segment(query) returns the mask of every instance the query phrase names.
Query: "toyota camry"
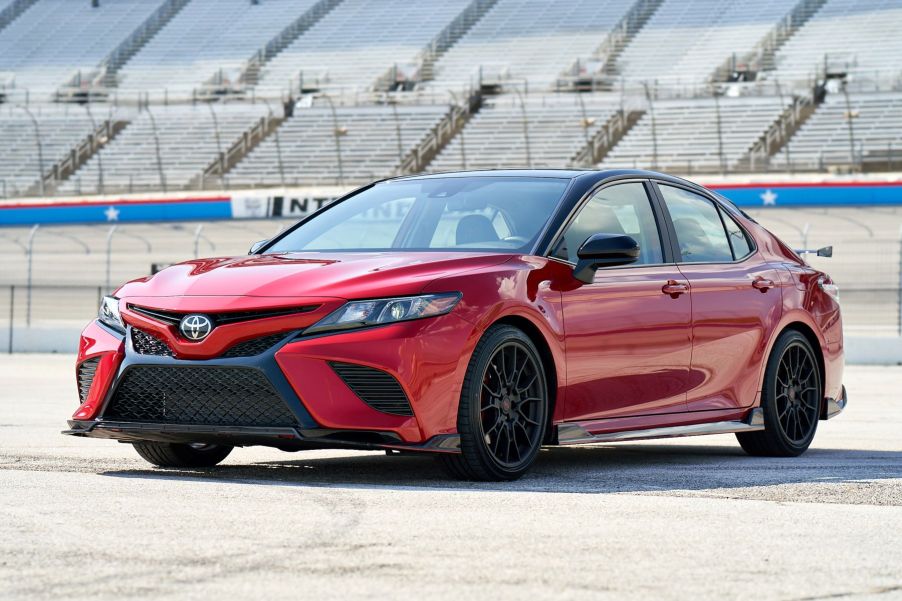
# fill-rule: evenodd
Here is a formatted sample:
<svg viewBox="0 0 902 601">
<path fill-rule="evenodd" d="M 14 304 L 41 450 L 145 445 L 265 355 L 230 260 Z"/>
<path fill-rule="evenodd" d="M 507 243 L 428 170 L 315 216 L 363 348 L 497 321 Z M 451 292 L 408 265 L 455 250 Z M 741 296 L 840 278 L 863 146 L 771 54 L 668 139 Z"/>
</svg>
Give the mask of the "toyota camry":
<svg viewBox="0 0 902 601">
<path fill-rule="evenodd" d="M 265 445 L 285 450 L 349 448 L 432 453 L 451 477 L 481 480 L 511 480 L 528 471 L 542 447 L 731 432 L 750 455 L 797 456 L 809 448 L 819 423 L 844 409 L 842 325 L 836 284 L 727 199 L 683 179 L 646 171 L 511 170 L 412 176 L 380 181 L 353 191 L 271 239 L 255 244 L 247 256 L 191 260 L 127 283 L 102 301 L 98 317 L 83 330 L 75 371 L 80 401 L 65 434 L 128 441 L 145 460 L 163 467 L 201 467 L 219 464 L 236 446 Z"/>
</svg>

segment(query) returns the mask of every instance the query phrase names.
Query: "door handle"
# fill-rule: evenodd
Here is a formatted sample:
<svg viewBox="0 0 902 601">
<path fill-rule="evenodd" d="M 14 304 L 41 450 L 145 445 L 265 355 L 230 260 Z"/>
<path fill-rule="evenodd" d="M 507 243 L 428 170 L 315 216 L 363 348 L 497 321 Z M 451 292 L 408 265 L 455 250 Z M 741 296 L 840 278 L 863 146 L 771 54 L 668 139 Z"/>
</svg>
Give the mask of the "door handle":
<svg viewBox="0 0 902 601">
<path fill-rule="evenodd" d="M 761 292 L 765 292 L 776 285 L 772 280 L 759 277 L 752 282 L 752 286 L 756 289 L 760 290 Z"/>
<path fill-rule="evenodd" d="M 678 298 L 682 294 L 689 292 L 689 286 L 685 284 L 680 283 L 675 280 L 669 280 L 662 288 L 662 292 L 669 295 L 673 298 Z"/>
</svg>

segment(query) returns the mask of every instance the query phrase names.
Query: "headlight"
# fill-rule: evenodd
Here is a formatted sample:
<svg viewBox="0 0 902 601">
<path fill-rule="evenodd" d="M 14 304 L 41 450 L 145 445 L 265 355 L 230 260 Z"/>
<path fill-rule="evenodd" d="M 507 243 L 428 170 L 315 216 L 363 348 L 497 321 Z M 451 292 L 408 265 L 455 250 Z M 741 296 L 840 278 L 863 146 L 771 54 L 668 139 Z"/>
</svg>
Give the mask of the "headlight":
<svg viewBox="0 0 902 601">
<path fill-rule="evenodd" d="M 103 323 L 119 331 L 125 331 L 125 325 L 121 317 L 119 309 L 119 299 L 112 296 L 105 296 L 101 302 L 98 314 L 98 319 Z"/>
<path fill-rule="evenodd" d="M 393 323 L 442 315 L 452 311 L 462 296 L 459 292 L 428 295 L 349 302 L 307 329 L 304 333 L 314 333 L 327 331 L 348 329 Z"/>
</svg>

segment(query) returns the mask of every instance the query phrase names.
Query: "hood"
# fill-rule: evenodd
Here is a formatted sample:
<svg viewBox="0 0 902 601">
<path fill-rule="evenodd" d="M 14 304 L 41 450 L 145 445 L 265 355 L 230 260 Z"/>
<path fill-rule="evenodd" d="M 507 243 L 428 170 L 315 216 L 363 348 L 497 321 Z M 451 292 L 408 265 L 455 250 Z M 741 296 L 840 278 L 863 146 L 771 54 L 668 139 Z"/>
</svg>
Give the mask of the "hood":
<svg viewBox="0 0 902 601">
<path fill-rule="evenodd" d="M 284 297 L 333 297 L 347 299 L 417 294 L 430 282 L 438 278 L 503 263 L 514 255 L 491 253 L 432 252 L 341 253 L 315 253 L 307 252 L 191 260 L 168 267 L 155 275 L 130 282 L 121 287 L 115 295 L 121 297 L 226 296 Z"/>
</svg>

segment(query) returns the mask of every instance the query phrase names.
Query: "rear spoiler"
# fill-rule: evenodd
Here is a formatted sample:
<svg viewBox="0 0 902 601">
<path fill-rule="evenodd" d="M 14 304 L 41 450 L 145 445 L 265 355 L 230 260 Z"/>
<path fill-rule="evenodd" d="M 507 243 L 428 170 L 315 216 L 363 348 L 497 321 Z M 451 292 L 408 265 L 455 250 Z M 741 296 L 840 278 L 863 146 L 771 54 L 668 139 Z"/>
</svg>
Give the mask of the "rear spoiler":
<svg viewBox="0 0 902 601">
<path fill-rule="evenodd" d="M 803 256 L 807 254 L 815 254 L 820 257 L 824 257 L 829 258 L 833 256 L 833 246 L 827 246 L 817 249 L 795 249 L 795 251 L 799 256 Z"/>
</svg>

